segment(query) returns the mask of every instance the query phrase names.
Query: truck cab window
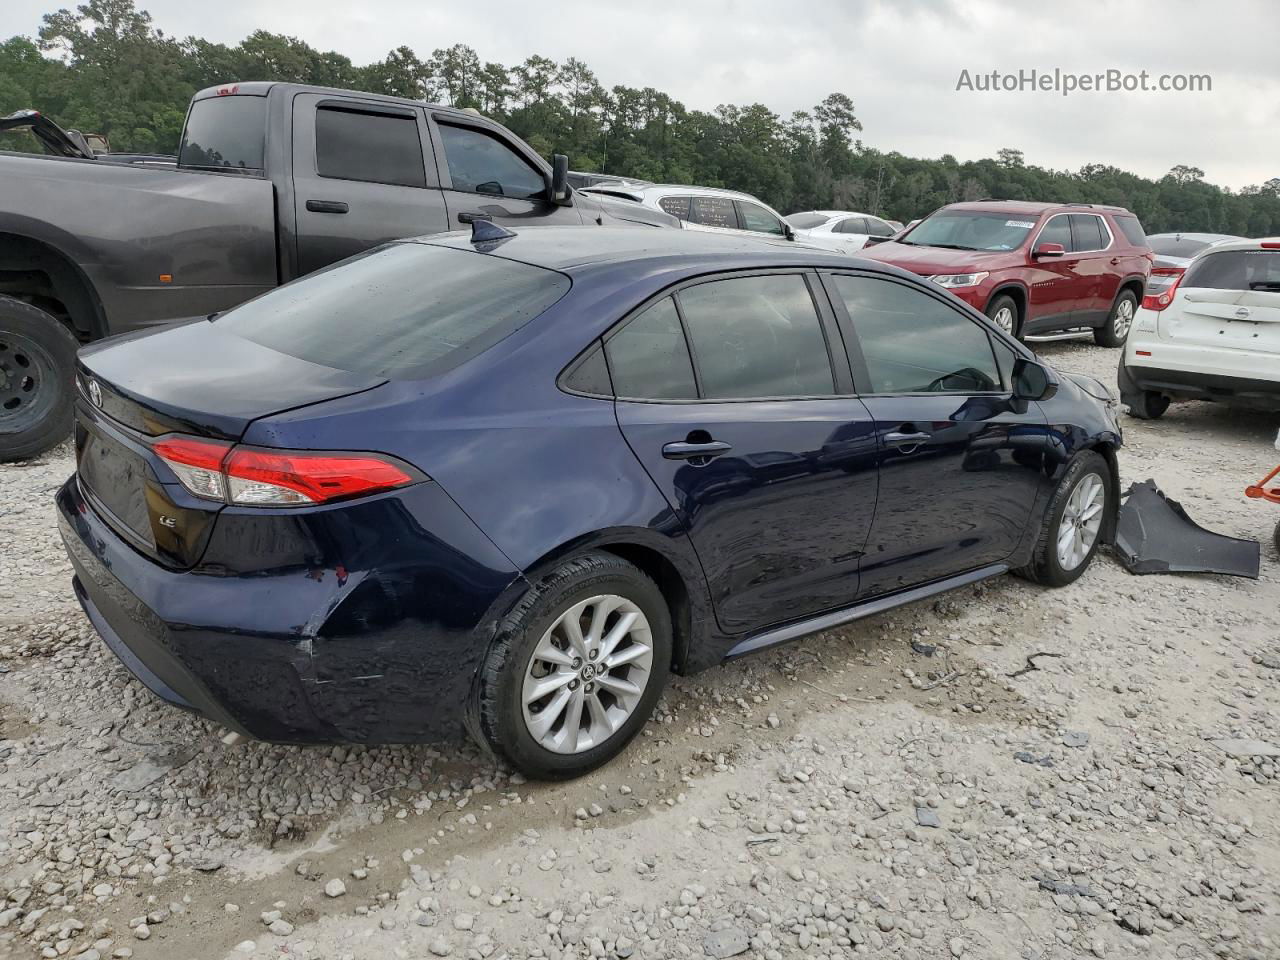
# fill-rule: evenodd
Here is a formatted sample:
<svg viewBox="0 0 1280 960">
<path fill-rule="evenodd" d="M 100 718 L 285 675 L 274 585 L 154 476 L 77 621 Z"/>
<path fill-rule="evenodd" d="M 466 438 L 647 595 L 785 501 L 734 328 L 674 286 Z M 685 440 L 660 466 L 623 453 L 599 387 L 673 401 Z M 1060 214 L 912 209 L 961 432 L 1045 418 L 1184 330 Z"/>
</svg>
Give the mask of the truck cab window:
<svg viewBox="0 0 1280 960">
<path fill-rule="evenodd" d="M 543 176 L 518 154 L 495 137 L 477 129 L 443 124 L 438 125 L 454 190 L 520 199 L 541 199 L 545 197 L 546 185 Z"/>
<path fill-rule="evenodd" d="M 411 114 L 372 113 L 344 108 L 321 106 L 316 111 L 316 170 L 321 177 L 416 187 L 424 187 L 425 181 L 422 147 L 416 118 Z"/>
</svg>

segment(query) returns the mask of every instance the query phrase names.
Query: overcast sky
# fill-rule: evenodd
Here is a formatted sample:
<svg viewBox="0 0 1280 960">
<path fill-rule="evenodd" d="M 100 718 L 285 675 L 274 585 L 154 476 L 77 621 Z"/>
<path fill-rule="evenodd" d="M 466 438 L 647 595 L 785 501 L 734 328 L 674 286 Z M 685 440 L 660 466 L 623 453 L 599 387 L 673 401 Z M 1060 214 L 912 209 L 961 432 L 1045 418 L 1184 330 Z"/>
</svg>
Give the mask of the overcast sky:
<svg viewBox="0 0 1280 960">
<path fill-rule="evenodd" d="M 491 0 L 481 4 L 425 0 L 240 0 L 138 0 L 165 33 L 234 43 L 255 29 L 284 33 L 365 64 L 403 43 L 425 58 L 437 47 L 466 42 L 484 59 L 513 65 L 534 52 L 559 60 L 573 55 L 589 63 L 604 85 L 656 86 L 692 108 L 713 109 L 717 104 L 760 102 L 782 115 L 810 107 L 832 90 L 849 94 L 864 128 L 863 143 L 916 156 L 977 159 L 1007 146 L 1023 150 L 1029 163 L 1061 169 L 1098 161 L 1157 178 L 1179 163 L 1201 167 L 1209 181 L 1236 188 L 1280 176 L 1280 67 L 1274 42 L 1280 34 L 1280 5 L 1269 0 L 1127 0 L 1123 3 L 926 0 L 652 0 L 646 2 Z M 1210 92 L 994 92 L 956 91 L 961 75 L 1034 69 L 1089 74 L 1114 69 L 1130 73 L 1211 75 Z M 0 1 L 0 36 L 36 33 L 42 14 L 58 6 L 57 0 Z"/>
</svg>

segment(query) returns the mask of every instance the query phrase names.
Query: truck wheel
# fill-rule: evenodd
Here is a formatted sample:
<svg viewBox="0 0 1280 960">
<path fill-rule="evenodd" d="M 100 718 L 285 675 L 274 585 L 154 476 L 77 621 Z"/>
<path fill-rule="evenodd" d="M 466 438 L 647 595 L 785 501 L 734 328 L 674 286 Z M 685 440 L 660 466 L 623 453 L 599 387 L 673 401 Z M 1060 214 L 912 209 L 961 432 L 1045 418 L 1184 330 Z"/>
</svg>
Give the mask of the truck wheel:
<svg viewBox="0 0 1280 960">
<path fill-rule="evenodd" d="M 78 342 L 68 329 L 55 317 L 43 310 L 11 297 L 0 296 L 0 461 L 20 460 L 36 456 L 66 438 L 71 431 L 73 410 L 72 382 Z"/>
<path fill-rule="evenodd" d="M 1105 325 L 1095 328 L 1093 332 L 1095 343 L 1100 346 L 1113 348 L 1122 346 L 1125 342 L 1137 308 L 1137 298 L 1131 290 L 1124 290 L 1115 302 Z"/>
<path fill-rule="evenodd" d="M 1017 303 L 1008 295 L 1000 295 L 991 301 L 986 308 L 986 314 L 992 323 L 1008 334 L 1021 340 L 1019 327 Z"/>
<path fill-rule="evenodd" d="M 1170 404 L 1170 399 L 1165 395 L 1151 391 L 1142 391 L 1123 399 L 1129 407 L 1130 415 L 1138 419 L 1151 420 L 1158 419 L 1166 412 Z"/>
</svg>

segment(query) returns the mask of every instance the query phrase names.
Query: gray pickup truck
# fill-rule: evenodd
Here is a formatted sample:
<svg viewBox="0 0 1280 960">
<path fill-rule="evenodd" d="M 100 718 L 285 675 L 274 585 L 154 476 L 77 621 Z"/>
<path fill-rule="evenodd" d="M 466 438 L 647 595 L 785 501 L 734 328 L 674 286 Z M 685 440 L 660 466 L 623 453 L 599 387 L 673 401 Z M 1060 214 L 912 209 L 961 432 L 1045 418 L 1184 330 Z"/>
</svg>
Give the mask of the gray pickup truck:
<svg viewBox="0 0 1280 960">
<path fill-rule="evenodd" d="M 65 437 L 70 429 L 75 350 L 82 343 L 115 334 L 225 310 L 266 290 L 391 239 L 462 229 L 480 218 L 510 224 L 627 224 L 679 228 L 679 220 L 642 207 L 577 193 L 567 182 L 567 158 L 547 163 L 511 131 L 472 112 L 391 97 L 264 81 L 201 90 L 191 101 L 177 157 L 113 162 L 71 146 L 58 149 L 56 132 L 40 138 L 55 155 L 0 152 L 0 461 L 31 457 Z"/>
</svg>

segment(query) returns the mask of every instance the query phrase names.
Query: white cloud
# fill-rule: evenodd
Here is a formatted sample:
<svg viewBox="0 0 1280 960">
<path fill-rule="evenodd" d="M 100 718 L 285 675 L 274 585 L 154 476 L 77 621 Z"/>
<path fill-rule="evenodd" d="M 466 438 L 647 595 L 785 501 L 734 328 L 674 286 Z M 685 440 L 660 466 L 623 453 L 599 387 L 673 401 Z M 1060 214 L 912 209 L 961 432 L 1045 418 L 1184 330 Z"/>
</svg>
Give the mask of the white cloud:
<svg viewBox="0 0 1280 960">
<path fill-rule="evenodd" d="M 656 86 L 693 108 L 760 101 L 782 115 L 811 106 L 837 89 L 853 98 L 868 145 L 918 156 L 983 157 L 1007 145 L 1023 150 L 1028 162 L 1061 169 L 1097 162 L 1157 177 L 1179 162 L 1201 167 L 1210 181 L 1239 188 L 1280 174 L 1280 77 L 1274 67 L 1274 40 L 1280 9 L 1266 0 L 1221 0 L 1209 8 L 1193 0 L 1131 0 L 1123 4 L 1032 4 L 999 0 L 791 0 L 650 1 L 642 4 L 579 0 L 550 3 L 504 0 L 478 4 L 375 0 L 359 4 L 329 0 L 223 0 L 205 5 L 175 0 L 143 2 L 165 33 L 234 43 L 256 28 L 287 34 L 366 63 L 405 43 L 424 57 L 437 47 L 467 42 L 485 59 L 513 65 L 531 54 L 585 59 L 605 85 Z M 1210 74 L 1211 93 L 973 93 L 954 90 L 961 70 L 1013 72 L 1033 68 L 1086 73 L 1108 70 Z M 0 36 L 35 32 L 54 0 L 7 0 L 0 16 Z"/>
</svg>

